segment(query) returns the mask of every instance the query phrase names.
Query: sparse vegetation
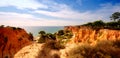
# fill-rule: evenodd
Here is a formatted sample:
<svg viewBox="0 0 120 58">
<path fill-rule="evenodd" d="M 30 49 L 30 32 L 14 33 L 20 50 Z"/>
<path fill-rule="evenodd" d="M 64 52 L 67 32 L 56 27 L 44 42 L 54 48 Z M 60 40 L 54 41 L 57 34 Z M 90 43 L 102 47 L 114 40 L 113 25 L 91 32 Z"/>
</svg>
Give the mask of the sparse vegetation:
<svg viewBox="0 0 120 58">
<path fill-rule="evenodd" d="M 68 53 L 68 58 L 120 58 L 119 54 L 120 55 L 119 51 L 120 53 L 120 48 L 114 46 L 113 44 L 117 43 L 115 42 L 105 41 L 101 41 L 97 43 L 96 46 L 92 46 L 88 44 L 84 44 L 84 43 L 80 45 L 78 45 L 78 46 L 71 49 Z"/>
<path fill-rule="evenodd" d="M 22 28 L 16 27 L 10 27 L 14 30 L 22 30 Z"/>
<path fill-rule="evenodd" d="M 29 40 L 32 41 L 33 41 L 33 35 L 30 31 L 29 36 Z"/>
<path fill-rule="evenodd" d="M 38 43 L 44 43 L 49 40 L 55 40 L 60 42 L 61 43 L 65 41 L 66 42 L 67 41 L 73 36 L 71 31 L 65 30 L 60 30 L 54 34 L 50 33 L 46 33 L 45 31 L 40 31 L 39 33 L 39 37 L 40 37 L 38 41 Z"/>
<path fill-rule="evenodd" d="M 44 44 L 44 47 L 56 50 L 63 49 L 65 48 L 65 46 L 60 44 L 59 42 L 54 40 L 51 40 L 47 42 Z"/>
<path fill-rule="evenodd" d="M 38 41 L 38 43 L 44 43 L 49 40 L 56 40 L 56 39 L 55 35 L 51 33 L 47 33 L 44 31 L 40 31 L 39 33 L 39 37 L 40 37 Z"/>
<path fill-rule="evenodd" d="M 99 21 L 91 22 L 90 22 L 86 24 L 80 25 L 83 26 L 87 26 L 92 28 L 93 29 L 111 29 L 120 30 L 120 22 L 119 21 L 115 22 L 116 21 L 112 22 L 108 22 L 106 23 L 101 20 L 97 20 Z"/>
<path fill-rule="evenodd" d="M 38 43 L 44 43 L 46 38 L 45 37 L 45 33 L 46 35 L 45 31 L 41 31 L 39 33 L 39 37 L 41 38 L 38 39 Z"/>
<path fill-rule="evenodd" d="M 111 20 L 115 20 L 114 21 L 108 22 L 104 22 L 101 20 L 96 21 L 92 22 L 90 22 L 86 24 L 80 25 L 82 26 L 86 26 L 90 27 L 94 29 L 104 29 L 102 28 L 107 29 L 111 29 L 120 30 L 120 12 L 116 12 L 114 13 L 110 16 Z"/>
<path fill-rule="evenodd" d="M 65 45 L 68 41 L 69 43 L 69 41 L 72 37 L 73 35 L 71 31 L 67 30 L 59 30 L 59 31 L 55 33 L 57 40 L 58 41 L 62 44 Z"/>
<path fill-rule="evenodd" d="M 13 30 L 17 30 L 17 28 L 16 27 L 12 27 Z"/>
<path fill-rule="evenodd" d="M 61 49 L 66 48 L 64 46 L 60 44 L 56 41 L 54 40 L 49 40 L 51 41 L 48 41 L 44 44 L 43 44 L 42 48 L 41 46 L 42 49 L 38 54 L 37 58 L 60 58 L 59 51 Z"/>
<path fill-rule="evenodd" d="M 60 31 L 56 32 L 56 37 L 59 39 L 70 39 L 73 35 L 71 31 L 67 30 L 58 30 Z"/>
<path fill-rule="evenodd" d="M 1 25 L 0 28 L 3 28 L 4 26 L 5 25 Z"/>
</svg>

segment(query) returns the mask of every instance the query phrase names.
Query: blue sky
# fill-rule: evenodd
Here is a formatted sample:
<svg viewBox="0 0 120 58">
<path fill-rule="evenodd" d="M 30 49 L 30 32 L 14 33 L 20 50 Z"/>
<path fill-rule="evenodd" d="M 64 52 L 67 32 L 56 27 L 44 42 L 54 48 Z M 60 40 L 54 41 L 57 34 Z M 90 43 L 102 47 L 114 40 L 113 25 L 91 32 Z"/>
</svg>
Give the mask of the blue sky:
<svg viewBox="0 0 120 58">
<path fill-rule="evenodd" d="M 109 18 L 112 13 L 116 12 L 120 12 L 120 0 L 1 0 L 0 5 L 0 25 L 18 26 L 59 26 L 74 25 L 78 25 L 83 24 L 88 22 L 92 22 L 97 20 L 110 21 L 110 18 Z"/>
</svg>

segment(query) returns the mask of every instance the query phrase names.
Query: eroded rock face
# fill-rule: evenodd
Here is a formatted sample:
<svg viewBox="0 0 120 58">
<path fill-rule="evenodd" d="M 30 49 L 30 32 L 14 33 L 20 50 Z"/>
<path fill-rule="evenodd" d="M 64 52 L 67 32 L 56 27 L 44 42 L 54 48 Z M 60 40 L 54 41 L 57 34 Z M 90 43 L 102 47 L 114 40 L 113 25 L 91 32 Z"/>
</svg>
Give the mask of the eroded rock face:
<svg viewBox="0 0 120 58">
<path fill-rule="evenodd" d="M 87 41 L 92 43 L 93 42 L 96 40 L 110 40 L 111 41 L 120 40 L 120 30 L 116 30 L 106 29 L 94 29 L 87 27 L 78 27 L 72 26 L 68 26 L 64 28 L 66 29 L 64 30 L 69 30 L 73 32 L 74 36 L 73 37 L 72 42 L 77 43 L 82 42 L 86 42 Z"/>
<path fill-rule="evenodd" d="M 29 39 L 29 37 L 30 39 L 29 34 L 27 34 L 25 30 L 20 28 L 10 27 L 4 27 L 0 28 L 0 58 L 13 58 L 15 53 L 17 52 L 23 47 L 32 43 L 30 41 Z"/>
</svg>

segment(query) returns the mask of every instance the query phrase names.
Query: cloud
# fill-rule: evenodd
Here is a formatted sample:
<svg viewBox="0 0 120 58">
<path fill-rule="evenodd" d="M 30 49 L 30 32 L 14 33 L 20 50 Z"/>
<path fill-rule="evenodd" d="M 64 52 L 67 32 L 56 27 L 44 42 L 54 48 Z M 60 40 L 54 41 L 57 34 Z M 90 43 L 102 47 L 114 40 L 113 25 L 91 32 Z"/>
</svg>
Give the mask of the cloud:
<svg viewBox="0 0 120 58">
<path fill-rule="evenodd" d="M 33 15 L 28 14 L 24 14 L 9 12 L 10 13 L 4 12 L 0 12 L 0 20 L 1 18 L 0 24 L 3 25 L 16 26 L 60 26 L 71 25 L 75 25 L 76 23 L 75 21 L 73 24 L 73 21 L 61 20 L 52 19 L 51 21 L 51 19 L 41 18 L 34 17 Z"/>
<path fill-rule="evenodd" d="M 100 5 L 102 6 L 102 8 L 96 11 L 95 14 L 96 14 L 100 17 L 101 17 L 106 20 L 109 19 L 110 16 L 115 12 L 120 12 L 120 3 L 118 3 L 114 5 L 111 4 L 111 3 L 108 3 Z"/>
<path fill-rule="evenodd" d="M 34 0 L 1 0 L 0 3 L 0 7 L 14 6 L 15 7 L 19 9 L 23 9 L 27 8 L 32 9 L 45 8 L 47 8 L 47 6 L 37 2 Z"/>
<path fill-rule="evenodd" d="M 42 14 L 48 16 L 59 18 L 64 19 L 62 18 L 70 20 L 75 20 L 80 22 L 84 21 L 85 22 L 93 21 L 102 19 L 103 20 L 108 21 L 109 20 L 109 16 L 113 13 L 119 11 L 120 11 L 120 4 L 119 3 L 114 5 L 113 5 L 109 3 L 101 5 L 102 7 L 100 9 L 96 10 L 93 12 L 93 11 L 79 12 L 76 11 L 71 9 L 69 6 L 65 5 L 67 7 L 62 8 L 61 10 L 61 7 L 59 11 L 50 12 L 52 11 L 39 10 L 35 10 L 34 12 L 40 14 Z M 63 5 L 61 4 L 60 4 L 61 6 Z M 59 7 L 56 8 L 59 9 Z"/>
<path fill-rule="evenodd" d="M 34 0 L 8 0 L 10 1 L 4 0 L 0 0 L 3 2 L 0 2 L 0 7 L 11 6 L 13 6 L 19 9 L 23 9 L 27 8 L 34 9 L 29 11 L 31 11 L 30 14 L 28 14 L 24 13 L 24 14 L 12 12 L 0 12 L 0 20 L 1 18 L 0 24 L 15 26 L 59 26 L 72 25 L 76 25 L 83 24 L 89 22 L 96 21 L 94 20 L 99 20 L 101 19 L 105 21 L 109 21 L 109 16 L 113 13 L 119 11 L 120 13 L 120 3 L 118 3 L 114 5 L 113 5 L 109 3 L 105 4 L 101 4 L 101 8 L 97 10 L 93 11 L 80 12 L 76 11 L 69 6 L 70 5 L 56 3 L 56 2 L 48 0 L 43 0 L 43 2 L 38 2 Z M 34 14 L 37 14 L 38 16 L 37 18 Z M 42 10 L 40 9 L 38 8 L 42 8 Z M 45 17 L 40 16 L 42 15 Z M 49 18 L 46 17 L 49 16 Z M 43 10 L 46 9 L 48 10 Z"/>
<path fill-rule="evenodd" d="M 71 19 L 75 20 L 78 19 L 76 20 L 81 19 L 88 19 L 89 17 L 89 20 L 91 16 L 92 18 L 92 15 L 88 15 L 90 16 L 86 15 L 90 13 L 91 12 L 87 11 L 83 13 L 78 12 L 72 9 L 71 8 L 71 7 L 65 4 L 59 4 L 53 1 L 51 2 L 52 1 L 47 1 L 48 9 L 52 10 L 51 9 L 54 11 L 42 10 L 34 10 L 33 12 L 35 13 L 44 15 L 53 17 L 57 18 L 66 19 Z M 44 1 L 46 2 L 46 0 Z M 46 4 L 47 3 L 45 3 L 45 4 Z"/>
<path fill-rule="evenodd" d="M 100 12 L 104 13 L 108 13 L 111 12 L 109 13 L 113 12 L 111 13 L 116 12 L 120 12 L 120 3 L 118 3 L 114 5 L 110 4 L 112 3 L 107 3 L 105 4 L 101 4 L 102 8 L 103 9 L 100 9 L 96 12 L 102 13 Z"/>
<path fill-rule="evenodd" d="M 61 18 L 68 19 L 77 20 L 82 19 L 83 20 L 88 19 L 92 19 L 92 17 L 96 18 L 92 15 L 90 15 L 90 12 L 87 12 L 81 13 L 71 10 L 64 10 L 63 8 L 63 10 L 55 12 L 46 11 L 40 10 L 35 11 L 36 13 L 43 14 L 48 16 L 57 17 L 55 18 L 59 18 L 63 19 Z M 88 17 L 88 15 L 89 15 L 89 16 Z"/>
</svg>

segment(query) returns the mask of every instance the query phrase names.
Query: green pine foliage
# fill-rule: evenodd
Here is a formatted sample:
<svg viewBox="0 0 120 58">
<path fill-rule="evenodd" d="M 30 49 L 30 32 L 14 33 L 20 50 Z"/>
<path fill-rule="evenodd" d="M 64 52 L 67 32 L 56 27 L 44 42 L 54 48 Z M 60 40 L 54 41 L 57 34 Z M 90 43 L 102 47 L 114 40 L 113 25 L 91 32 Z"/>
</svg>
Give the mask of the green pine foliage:
<svg viewBox="0 0 120 58">
<path fill-rule="evenodd" d="M 93 29 L 104 29 L 102 28 L 107 29 L 111 29 L 120 30 L 120 21 L 115 22 L 117 21 L 109 22 L 104 22 L 101 20 L 97 20 L 99 21 L 91 22 L 90 22 L 86 24 L 80 25 L 83 26 L 87 26 L 92 28 Z"/>
</svg>

